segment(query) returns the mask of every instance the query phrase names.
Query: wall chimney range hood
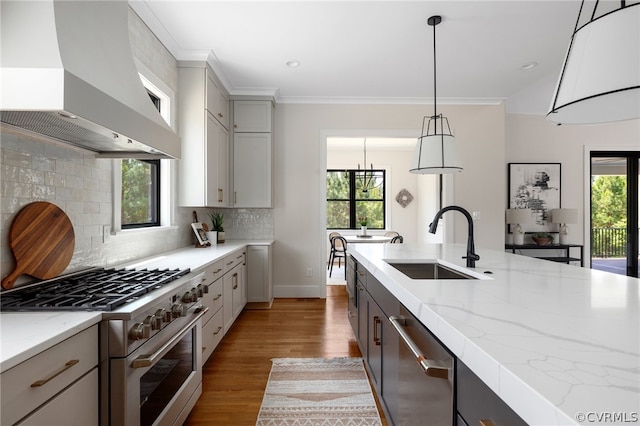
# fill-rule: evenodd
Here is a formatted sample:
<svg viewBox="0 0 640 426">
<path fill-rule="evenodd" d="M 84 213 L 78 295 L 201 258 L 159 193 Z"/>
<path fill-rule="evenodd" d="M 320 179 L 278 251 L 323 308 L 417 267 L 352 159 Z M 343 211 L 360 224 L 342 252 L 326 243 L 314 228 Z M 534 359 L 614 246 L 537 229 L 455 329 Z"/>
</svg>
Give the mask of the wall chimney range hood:
<svg viewBox="0 0 640 426">
<path fill-rule="evenodd" d="M 0 122 L 21 128 L 94 151 L 106 157 L 135 158 L 180 158 L 180 138 L 166 123 L 151 101 L 139 77 L 129 43 L 128 17 L 129 7 L 127 1 L 63 1 L 59 0 L 9 1 L 3 0 L 0 4 L 1 23 L 0 27 L 1 53 L 0 66 Z"/>
</svg>

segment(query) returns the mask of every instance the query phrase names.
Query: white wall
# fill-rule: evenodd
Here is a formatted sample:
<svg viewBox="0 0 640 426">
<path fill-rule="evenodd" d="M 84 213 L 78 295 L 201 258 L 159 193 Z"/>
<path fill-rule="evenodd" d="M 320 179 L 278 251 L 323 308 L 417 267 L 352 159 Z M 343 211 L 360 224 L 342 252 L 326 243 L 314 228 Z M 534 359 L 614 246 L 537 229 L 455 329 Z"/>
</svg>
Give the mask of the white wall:
<svg viewBox="0 0 640 426">
<path fill-rule="evenodd" d="M 589 212 L 588 207 L 589 201 L 585 193 L 589 186 L 589 171 L 585 164 L 585 152 L 591 149 L 619 149 L 640 150 L 640 119 L 614 123 L 595 125 L 571 125 L 557 126 L 546 121 L 545 117 L 540 115 L 508 114 L 506 130 L 506 162 L 520 162 L 561 163 L 561 207 L 579 209 L 579 223 L 571 226 L 570 242 L 577 244 L 589 244 L 585 227 Z"/>
<path fill-rule="evenodd" d="M 276 109 L 275 131 L 277 135 L 274 151 L 274 217 L 275 237 L 278 243 L 275 247 L 274 293 L 276 297 L 320 296 L 324 290 L 324 256 L 326 235 L 322 221 L 323 195 L 321 191 L 326 169 L 324 135 L 361 129 L 391 132 L 396 131 L 402 135 L 411 132 L 417 136 L 420 130 L 423 116 L 430 113 L 425 106 L 381 105 L 325 105 L 279 104 Z M 504 144 L 505 139 L 504 106 L 448 106 L 441 109 L 448 118 L 459 145 L 460 153 L 465 170 L 454 177 L 454 202 L 471 211 L 481 211 L 481 220 L 476 225 L 476 245 L 481 256 L 481 247 L 500 248 L 504 241 L 504 207 L 506 195 Z M 455 222 L 455 243 L 466 244 L 467 229 L 464 217 L 456 213 L 449 213 Z M 306 268 L 313 268 L 313 277 L 306 277 Z M 418 217 L 416 221 L 426 221 L 430 219 Z"/>
</svg>

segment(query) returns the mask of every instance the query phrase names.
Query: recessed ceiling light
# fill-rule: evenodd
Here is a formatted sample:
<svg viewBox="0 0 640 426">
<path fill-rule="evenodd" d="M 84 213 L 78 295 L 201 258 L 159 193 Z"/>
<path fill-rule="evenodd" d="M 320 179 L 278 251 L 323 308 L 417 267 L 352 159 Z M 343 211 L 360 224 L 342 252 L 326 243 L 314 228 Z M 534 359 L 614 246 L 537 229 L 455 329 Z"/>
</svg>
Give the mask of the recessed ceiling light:
<svg viewBox="0 0 640 426">
<path fill-rule="evenodd" d="M 521 66 L 520 69 L 525 70 L 529 70 L 534 68 L 538 66 L 538 63 L 536 62 L 530 62 Z"/>
<path fill-rule="evenodd" d="M 300 62 L 296 60 L 286 61 L 286 65 L 291 68 L 295 68 L 300 66 Z"/>
</svg>

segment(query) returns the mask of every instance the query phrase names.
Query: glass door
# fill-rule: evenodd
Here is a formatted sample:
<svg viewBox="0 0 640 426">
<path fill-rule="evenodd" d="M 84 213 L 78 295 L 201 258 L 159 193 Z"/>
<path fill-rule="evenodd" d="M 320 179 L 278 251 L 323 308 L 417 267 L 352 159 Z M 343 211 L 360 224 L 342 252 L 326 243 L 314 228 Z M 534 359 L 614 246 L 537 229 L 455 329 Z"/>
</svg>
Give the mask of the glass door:
<svg viewBox="0 0 640 426">
<path fill-rule="evenodd" d="M 636 277 L 640 276 L 639 258 L 640 246 L 639 240 L 640 208 L 640 152 L 592 152 L 591 157 L 591 268 Z"/>
</svg>

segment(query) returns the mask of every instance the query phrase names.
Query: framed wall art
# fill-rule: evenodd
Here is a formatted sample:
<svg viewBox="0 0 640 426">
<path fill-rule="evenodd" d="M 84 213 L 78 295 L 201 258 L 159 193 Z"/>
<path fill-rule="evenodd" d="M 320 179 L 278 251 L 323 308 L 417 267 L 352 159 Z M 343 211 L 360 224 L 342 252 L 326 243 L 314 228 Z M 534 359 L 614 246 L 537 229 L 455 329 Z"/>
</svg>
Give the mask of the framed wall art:
<svg viewBox="0 0 640 426">
<path fill-rule="evenodd" d="M 514 209 L 523 208 L 532 209 L 534 216 L 534 223 L 527 224 L 524 231 L 529 232 L 553 232 L 553 226 L 549 220 L 549 210 L 560 208 L 561 196 L 561 163 L 508 163 L 508 208 Z M 511 234 L 511 224 L 508 230 Z"/>
</svg>

